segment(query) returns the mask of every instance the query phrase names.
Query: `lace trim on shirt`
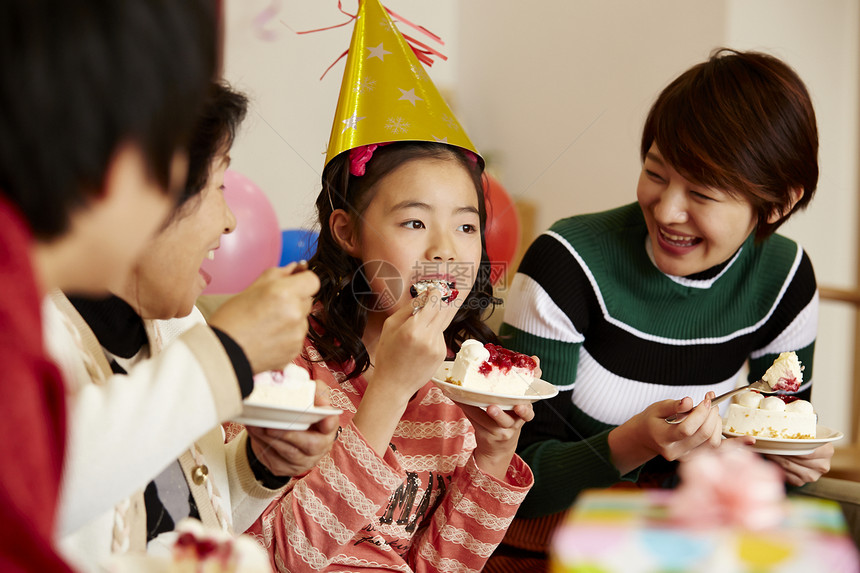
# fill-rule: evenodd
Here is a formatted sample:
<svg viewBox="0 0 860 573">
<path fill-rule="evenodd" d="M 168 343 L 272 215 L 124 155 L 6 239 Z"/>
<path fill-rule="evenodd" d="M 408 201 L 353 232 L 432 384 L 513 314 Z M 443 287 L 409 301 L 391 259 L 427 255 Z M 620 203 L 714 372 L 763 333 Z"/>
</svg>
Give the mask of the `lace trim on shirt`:
<svg viewBox="0 0 860 573">
<path fill-rule="evenodd" d="M 471 569 L 467 567 L 460 561 L 452 558 L 446 558 L 441 556 L 436 548 L 428 540 L 420 544 L 419 556 L 423 558 L 429 563 L 438 571 L 456 571 L 462 573 L 480 573 L 480 571 L 475 569 Z"/>
<path fill-rule="evenodd" d="M 471 432 L 471 425 L 466 418 L 460 418 L 462 419 L 449 421 L 440 420 L 436 421 L 420 422 L 401 420 L 396 427 L 393 436 L 400 437 L 412 440 L 442 438 L 456 438 Z"/>
<path fill-rule="evenodd" d="M 507 517 L 500 517 L 488 511 L 470 499 L 466 497 L 456 483 L 452 483 L 449 487 L 448 494 L 450 498 L 450 502 L 455 511 L 463 515 L 469 516 L 486 529 L 497 531 L 505 531 L 509 527 L 514 515 Z"/>
<path fill-rule="evenodd" d="M 317 464 L 321 475 L 332 488 L 351 507 L 369 521 L 373 519 L 381 506 L 368 499 L 348 477 L 336 467 L 330 456 L 326 456 Z"/>
<path fill-rule="evenodd" d="M 333 539 L 340 545 L 346 544 L 354 536 L 354 532 L 349 529 L 340 521 L 335 513 L 317 497 L 313 491 L 307 485 L 305 480 L 301 480 L 296 486 L 292 493 L 300 506 L 304 509 L 305 513 L 309 516 Z"/>
<path fill-rule="evenodd" d="M 520 505 L 526 494 L 526 491 L 518 492 L 510 490 L 503 485 L 495 481 L 480 470 L 472 459 L 467 466 L 466 470 L 475 487 L 483 491 L 500 502 L 510 505 Z"/>
<path fill-rule="evenodd" d="M 474 554 L 487 559 L 499 543 L 489 543 L 483 542 L 477 539 L 471 534 L 465 530 L 448 524 L 445 512 L 437 512 L 434 515 L 439 532 L 439 536 L 447 541 L 461 546 Z M 422 539 L 422 543 L 430 543 L 425 535 Z"/>
<path fill-rule="evenodd" d="M 393 470 L 383 462 L 373 449 L 369 447 L 359 435 L 353 426 L 347 424 L 340 433 L 339 440 L 343 447 L 373 479 L 383 487 L 392 491 L 399 486 L 403 479 L 401 475 Z"/>
</svg>

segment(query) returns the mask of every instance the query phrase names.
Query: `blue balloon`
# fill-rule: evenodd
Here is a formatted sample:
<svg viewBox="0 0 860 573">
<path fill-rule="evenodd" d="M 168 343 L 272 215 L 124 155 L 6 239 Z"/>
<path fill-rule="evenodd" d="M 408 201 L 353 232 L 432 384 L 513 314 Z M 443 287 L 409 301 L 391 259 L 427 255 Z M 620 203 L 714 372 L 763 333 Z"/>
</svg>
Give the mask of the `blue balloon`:
<svg viewBox="0 0 860 573">
<path fill-rule="evenodd" d="M 293 262 L 310 259 L 316 251 L 318 238 L 318 232 L 308 229 L 286 229 L 282 231 L 282 247 L 279 265 L 281 267 L 285 266 Z"/>
</svg>

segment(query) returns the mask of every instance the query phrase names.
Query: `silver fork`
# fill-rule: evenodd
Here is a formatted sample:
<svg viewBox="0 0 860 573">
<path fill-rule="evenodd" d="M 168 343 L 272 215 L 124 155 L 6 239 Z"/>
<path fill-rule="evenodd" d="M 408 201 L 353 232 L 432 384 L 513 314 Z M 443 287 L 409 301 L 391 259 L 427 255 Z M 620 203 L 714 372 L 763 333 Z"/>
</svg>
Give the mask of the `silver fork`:
<svg viewBox="0 0 860 573">
<path fill-rule="evenodd" d="M 755 390 L 765 394 L 772 394 L 776 392 L 770 388 L 769 384 L 762 379 L 744 386 L 737 388 L 714 398 L 711 402 L 712 406 L 724 401 L 734 395 L 746 390 Z M 684 420 L 692 410 L 677 413 L 665 419 L 666 423 L 677 424 Z"/>
</svg>

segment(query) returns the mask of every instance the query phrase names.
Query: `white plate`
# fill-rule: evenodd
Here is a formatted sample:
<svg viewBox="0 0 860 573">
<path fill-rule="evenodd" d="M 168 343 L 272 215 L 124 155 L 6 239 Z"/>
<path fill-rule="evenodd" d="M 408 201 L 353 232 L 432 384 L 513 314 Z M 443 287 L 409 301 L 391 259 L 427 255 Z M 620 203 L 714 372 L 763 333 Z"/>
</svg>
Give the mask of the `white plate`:
<svg viewBox="0 0 860 573">
<path fill-rule="evenodd" d="M 484 408 L 493 404 L 497 405 L 503 410 L 508 410 L 519 404 L 533 403 L 538 400 L 554 397 L 559 393 L 557 387 L 540 379 L 535 379 L 525 395 L 511 395 L 486 392 L 464 387 L 446 382 L 450 370 L 454 361 L 446 361 L 440 366 L 432 380 L 442 391 L 452 401 Z"/>
<path fill-rule="evenodd" d="M 233 419 L 233 421 L 246 425 L 287 430 L 306 430 L 312 424 L 329 415 L 339 415 L 343 411 L 339 409 L 314 407 L 304 409 L 262 405 L 245 403 L 243 411 L 240 416 Z"/>
<path fill-rule="evenodd" d="M 842 432 L 817 424 L 816 431 L 816 437 L 812 439 L 784 439 L 754 436 L 757 442 L 751 447 L 756 451 L 763 454 L 784 455 L 804 455 L 812 453 L 817 448 L 826 443 L 840 440 L 845 436 Z M 740 437 L 745 434 L 723 431 L 723 435 L 730 437 Z"/>
</svg>

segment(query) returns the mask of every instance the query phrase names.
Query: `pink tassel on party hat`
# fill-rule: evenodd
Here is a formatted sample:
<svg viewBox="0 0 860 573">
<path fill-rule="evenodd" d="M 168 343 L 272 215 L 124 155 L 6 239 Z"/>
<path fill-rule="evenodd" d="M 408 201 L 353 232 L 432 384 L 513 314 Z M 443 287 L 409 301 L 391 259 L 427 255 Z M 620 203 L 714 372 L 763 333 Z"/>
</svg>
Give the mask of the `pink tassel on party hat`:
<svg viewBox="0 0 860 573">
<path fill-rule="evenodd" d="M 416 57 L 426 66 L 431 67 L 433 63 L 432 55 L 444 60 L 448 60 L 446 56 L 437 50 L 426 44 L 404 33 L 401 33 L 408 43 Z M 383 6 L 384 10 L 392 17 L 398 21 L 424 34 L 441 45 L 444 45 L 444 41 L 437 35 L 431 32 L 424 27 L 415 24 Z M 298 34 L 303 34 L 314 33 L 338 28 L 346 25 L 352 22 L 357 18 L 357 14 L 351 14 L 343 9 L 342 4 L 342 0 L 338 0 L 338 10 L 349 17 L 347 21 L 327 27 L 296 32 Z M 349 53 L 347 49 L 325 70 L 320 78 L 322 80 L 331 68 L 335 65 Z"/>
</svg>

